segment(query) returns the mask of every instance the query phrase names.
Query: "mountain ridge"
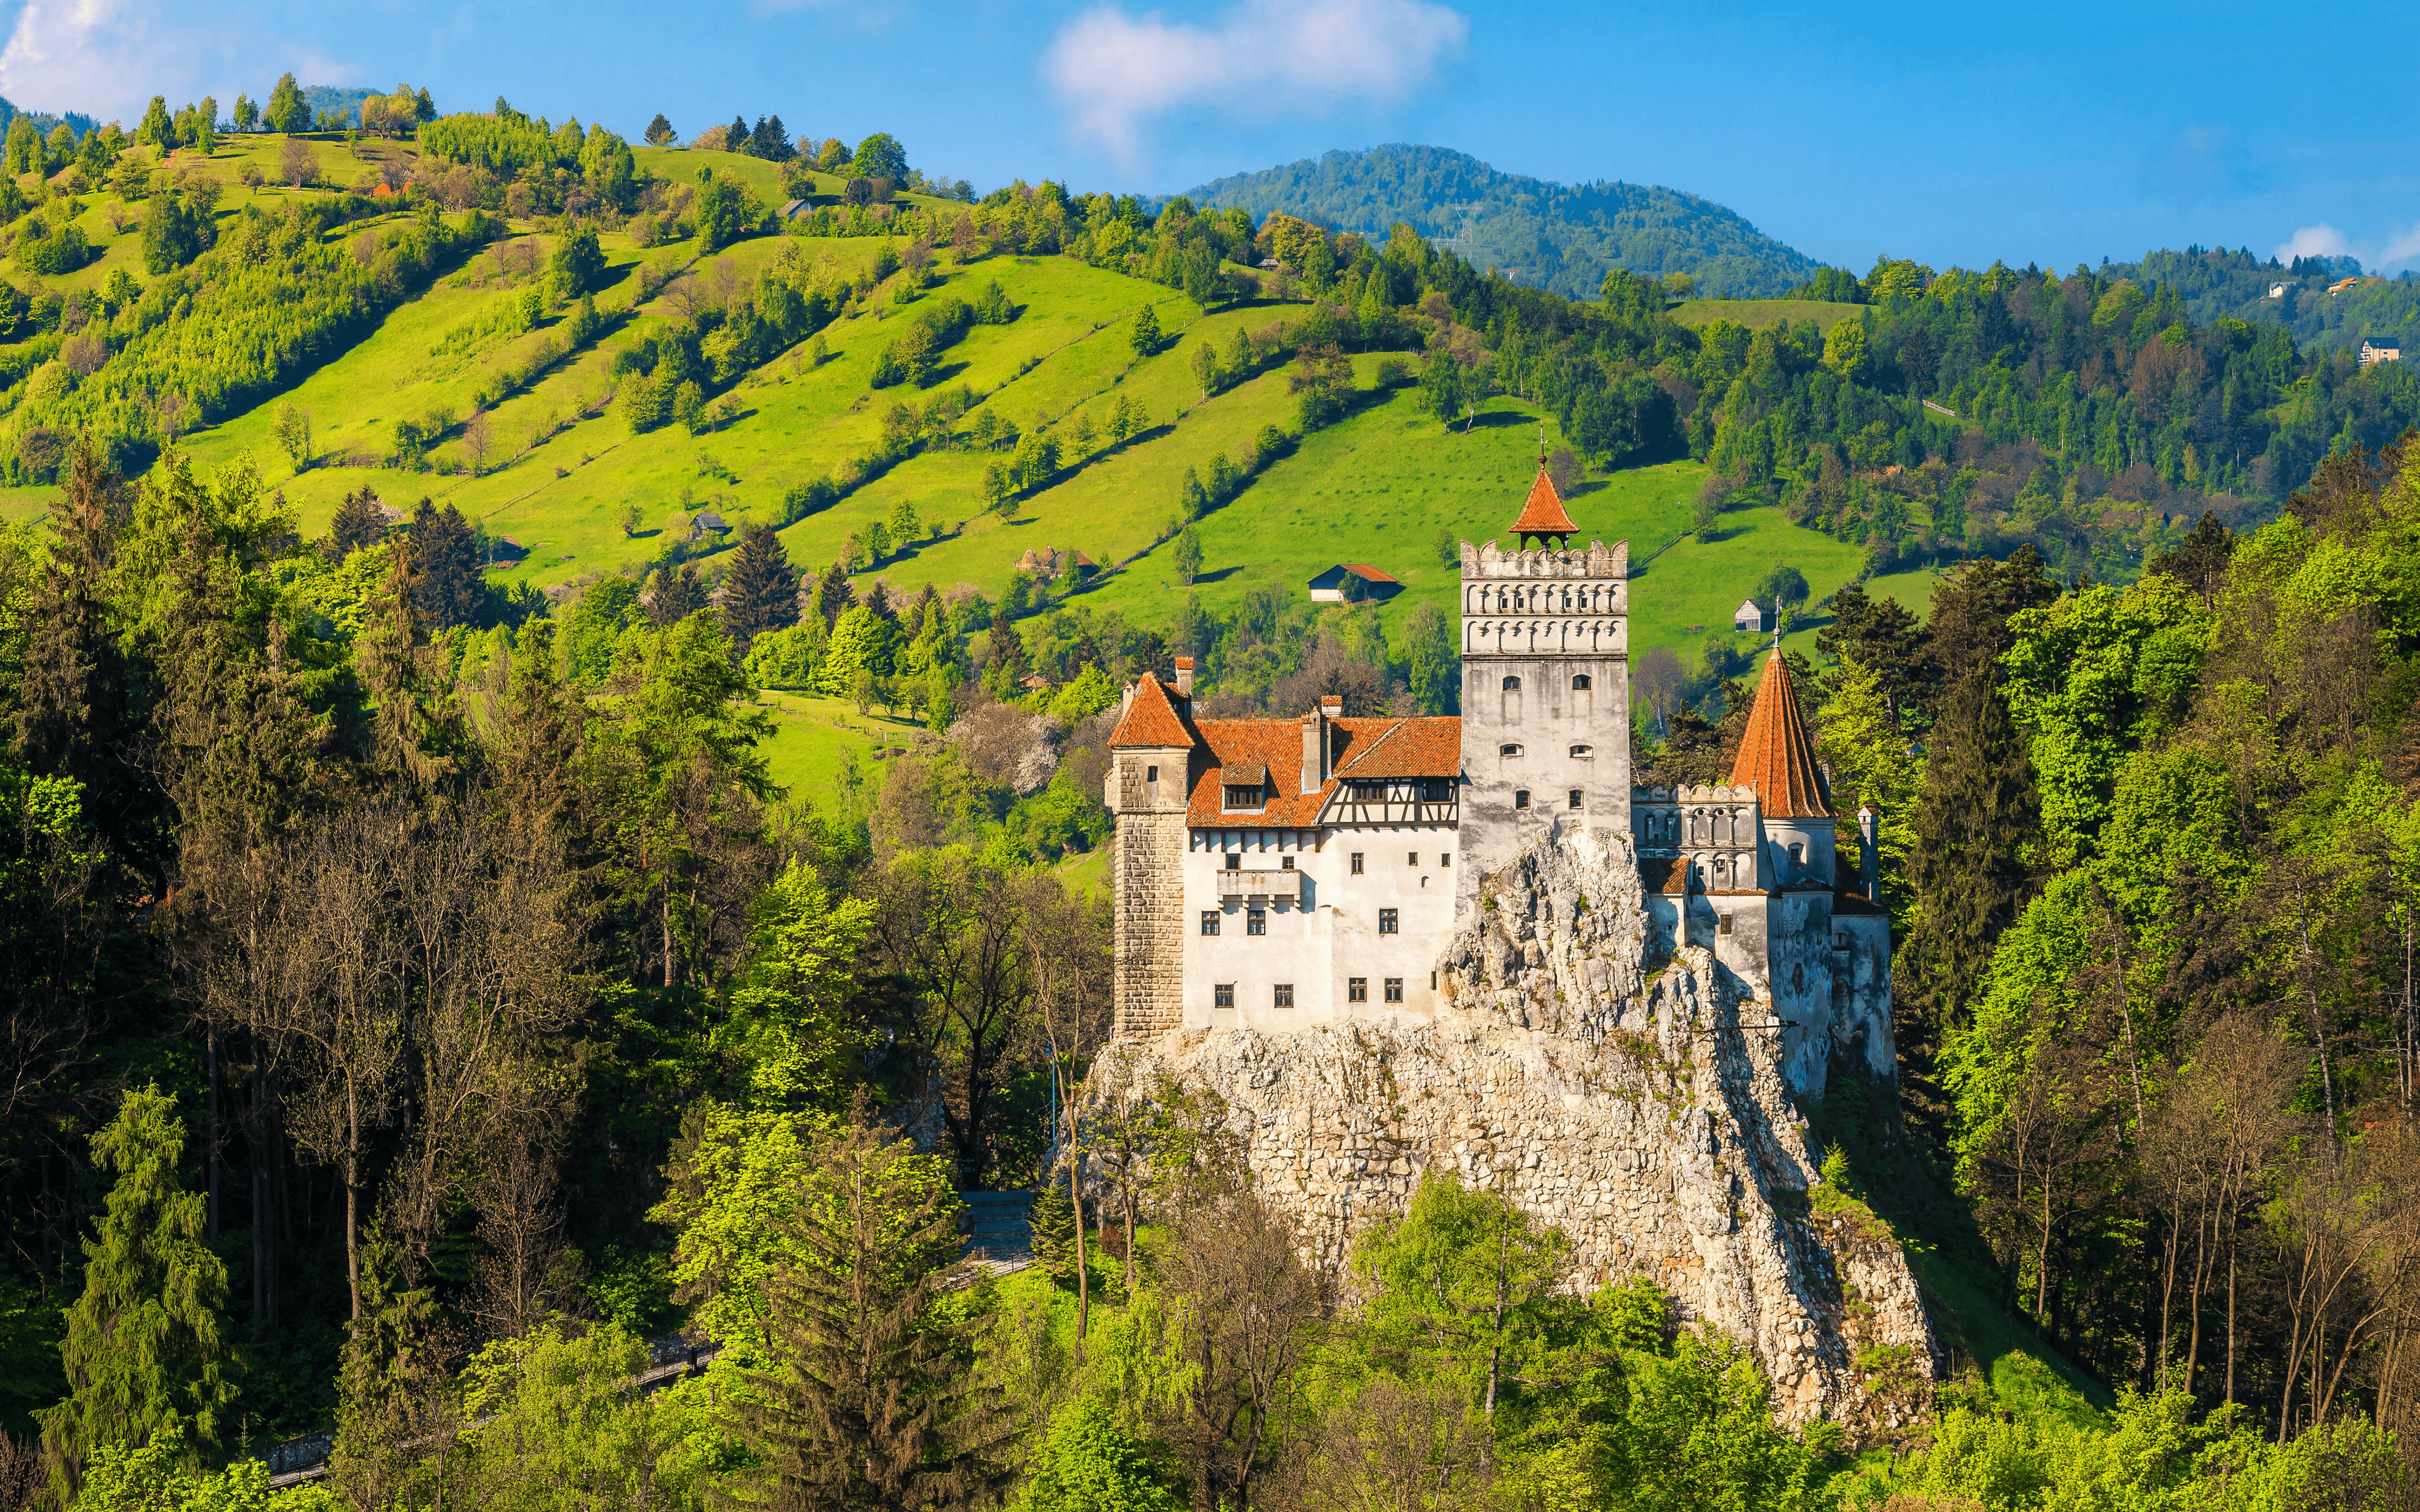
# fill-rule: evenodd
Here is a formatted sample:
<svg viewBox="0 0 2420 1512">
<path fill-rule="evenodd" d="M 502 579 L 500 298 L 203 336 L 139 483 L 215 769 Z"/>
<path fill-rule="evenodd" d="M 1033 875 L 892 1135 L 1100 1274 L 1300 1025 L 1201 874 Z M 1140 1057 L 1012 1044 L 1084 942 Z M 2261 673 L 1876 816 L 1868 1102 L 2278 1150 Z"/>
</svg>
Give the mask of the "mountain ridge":
<svg viewBox="0 0 2420 1512">
<path fill-rule="evenodd" d="M 1646 273 L 1689 273 L 1707 297 L 1750 298 L 1778 295 L 1811 275 L 1818 264 L 1717 202 L 1668 187 L 1603 179 L 1580 186 L 1503 172 L 1466 152 L 1417 144 L 1392 143 L 1358 150 L 1333 149 L 1318 157 L 1213 179 L 1187 192 L 1187 198 L 1222 209 L 1239 206 L 1260 217 L 1276 210 L 1336 228 L 1382 237 L 1399 220 L 1482 267 L 1569 298 L 1593 299 L 1606 272 L 1617 266 Z"/>
</svg>

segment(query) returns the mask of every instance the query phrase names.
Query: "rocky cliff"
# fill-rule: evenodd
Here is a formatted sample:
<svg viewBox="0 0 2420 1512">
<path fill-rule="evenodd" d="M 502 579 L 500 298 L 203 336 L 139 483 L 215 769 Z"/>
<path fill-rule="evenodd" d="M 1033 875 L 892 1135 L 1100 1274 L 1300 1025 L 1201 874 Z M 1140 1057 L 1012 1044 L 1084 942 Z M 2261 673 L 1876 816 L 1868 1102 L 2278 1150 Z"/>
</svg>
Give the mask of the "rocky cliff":
<svg viewBox="0 0 2420 1512">
<path fill-rule="evenodd" d="M 1098 1096 L 1138 1096 L 1163 1075 L 1218 1093 L 1244 1145 L 1257 1188 L 1294 1214 L 1311 1249 L 1333 1261 L 1363 1227 L 1401 1213 L 1423 1172 L 1436 1168 L 1494 1188 L 1564 1231 L 1574 1245 L 1574 1284 L 1587 1288 L 1642 1273 L 1668 1290 L 1688 1319 L 1715 1324 L 1751 1346 L 1772 1378 L 1782 1414 L 1887 1429 L 1934 1373 L 1935 1349 L 1912 1273 L 1887 1233 L 1809 1201 L 1818 1161 L 1779 1074 L 1773 1012 L 1698 948 L 1650 960 L 1637 865 L 1626 836 L 1580 832 L 1542 840 L 1484 881 L 1474 915 L 1439 963 L 1448 1008 L 1432 1023 L 1374 1020 L 1274 1034 L 1255 1030 L 1182 1031 L 1113 1044 L 1094 1082 Z"/>
</svg>

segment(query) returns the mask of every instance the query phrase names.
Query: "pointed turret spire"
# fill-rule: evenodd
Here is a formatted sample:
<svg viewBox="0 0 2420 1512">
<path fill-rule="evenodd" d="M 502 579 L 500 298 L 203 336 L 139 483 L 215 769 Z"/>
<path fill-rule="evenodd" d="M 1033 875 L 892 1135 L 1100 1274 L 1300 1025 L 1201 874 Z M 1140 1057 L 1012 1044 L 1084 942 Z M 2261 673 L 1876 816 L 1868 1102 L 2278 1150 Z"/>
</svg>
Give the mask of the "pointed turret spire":
<svg viewBox="0 0 2420 1512">
<path fill-rule="evenodd" d="M 1538 471 L 1522 511 L 1512 529 L 1517 536 L 1526 541 L 1531 538 L 1551 538 L 1559 548 L 1564 540 L 1577 533 L 1578 526 L 1570 518 L 1546 466 L 1546 446 L 1544 422 L 1540 423 L 1540 451 Z"/>
<path fill-rule="evenodd" d="M 1777 640 L 1756 691 L 1749 718 L 1729 781 L 1732 786 L 1750 785 L 1757 791 L 1763 818 L 1834 818 L 1825 800 L 1811 743 Z"/>
</svg>

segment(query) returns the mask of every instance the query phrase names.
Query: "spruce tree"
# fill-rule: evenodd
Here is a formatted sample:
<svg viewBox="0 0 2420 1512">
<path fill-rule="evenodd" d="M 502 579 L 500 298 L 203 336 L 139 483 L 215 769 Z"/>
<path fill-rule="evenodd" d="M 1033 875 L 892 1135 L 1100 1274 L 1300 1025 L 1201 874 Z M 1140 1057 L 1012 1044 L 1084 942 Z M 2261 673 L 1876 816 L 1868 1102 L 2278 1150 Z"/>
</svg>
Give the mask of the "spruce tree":
<svg viewBox="0 0 2420 1512">
<path fill-rule="evenodd" d="M 845 563 L 836 560 L 829 567 L 814 588 L 813 594 L 813 610 L 821 617 L 828 631 L 835 625 L 839 616 L 854 604 L 855 593 Z"/>
<path fill-rule="evenodd" d="M 934 1317 L 939 1280 L 963 1248 L 947 1164 L 855 1120 L 830 1148 L 800 1196 L 789 1248 L 796 1263 L 778 1273 L 771 1289 L 769 1340 L 775 1366 L 752 1377 L 753 1399 L 738 1407 L 742 1433 L 761 1463 L 744 1501 L 786 1511 L 985 1505 L 1008 1477 L 999 1451 L 1007 1424 L 971 1371 L 972 1358 Z"/>
<path fill-rule="evenodd" d="M 85 1242 L 85 1287 L 66 1315 L 67 1334 L 62 1350 L 70 1396 L 39 1415 L 56 1505 L 69 1505 L 91 1452 L 104 1445 L 141 1447 L 163 1442 L 190 1454 L 217 1444 L 237 1388 L 227 1377 L 222 1310 L 226 1293 L 225 1267 L 205 1243 L 205 1198 L 184 1189 L 179 1169 L 186 1139 L 174 1099 L 153 1088 L 125 1092 L 116 1118 L 91 1139 L 95 1165 L 116 1175 L 95 1238 Z"/>
<path fill-rule="evenodd" d="M 668 565 L 659 569 L 646 608 L 650 622 L 659 627 L 676 623 L 708 606 L 708 596 L 705 585 L 693 564 L 682 563 L 677 568 Z"/>
<path fill-rule="evenodd" d="M 418 572 L 412 605 L 433 635 L 458 625 L 473 625 L 481 618 L 487 603 L 484 553 L 474 532 L 453 503 L 439 510 L 425 497 L 414 511 L 408 542 Z"/>
<path fill-rule="evenodd" d="M 1900 946 L 1894 970 L 1896 995 L 1913 1013 L 1901 1039 L 1933 1042 L 1970 1003 L 2000 933 L 2017 916 L 2035 888 L 2028 853 L 2039 835 L 2039 804 L 2031 764 L 1989 664 L 1976 667 L 1950 690 L 1931 733 L 1914 839 L 1910 882 L 1915 896 L 1912 927 Z"/>
<path fill-rule="evenodd" d="M 376 707 L 370 723 L 376 763 L 426 787 L 456 773 L 475 746 L 453 697 L 446 669 L 428 645 L 424 624 L 415 607 L 419 575 L 411 552 L 398 552 L 372 609 L 375 617 L 356 641 L 355 660 L 364 689 Z"/>
<path fill-rule="evenodd" d="M 799 580 L 772 527 L 756 523 L 746 528 L 722 587 L 721 616 L 725 631 L 742 653 L 757 635 L 793 625 L 799 618 Z"/>
<path fill-rule="evenodd" d="M 147 870 L 162 864 L 157 790 L 149 776 L 137 694 L 142 669 L 127 655 L 110 595 L 131 498 L 123 481 L 89 441 L 79 441 L 71 456 L 54 539 L 19 622 L 24 636 L 15 713 L 16 755 L 35 776 L 71 778 L 83 784 L 84 808 L 115 860 Z"/>
<path fill-rule="evenodd" d="M 377 495 L 365 484 L 362 488 L 345 497 L 332 522 L 328 551 L 330 558 L 340 561 L 355 549 L 377 544 L 387 536 L 388 527 Z"/>
</svg>

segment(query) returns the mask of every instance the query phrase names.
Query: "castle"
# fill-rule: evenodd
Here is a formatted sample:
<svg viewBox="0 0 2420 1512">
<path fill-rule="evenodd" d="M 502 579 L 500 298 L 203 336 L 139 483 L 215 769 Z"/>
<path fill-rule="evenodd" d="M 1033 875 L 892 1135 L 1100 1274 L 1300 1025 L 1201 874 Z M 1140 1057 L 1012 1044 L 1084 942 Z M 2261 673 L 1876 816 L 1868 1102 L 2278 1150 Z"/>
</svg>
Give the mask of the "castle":
<svg viewBox="0 0 2420 1512">
<path fill-rule="evenodd" d="M 1627 543 L 1573 548 L 1577 530 L 1543 466 L 1512 528 L 1516 548 L 1461 543 L 1461 717 L 1348 717 L 1331 698 L 1295 719 L 1200 719 L 1191 712 L 1192 662 L 1178 658 L 1172 687 L 1148 672 L 1127 691 L 1104 787 L 1114 818 L 1115 1033 L 1124 1038 L 1235 1026 L 1277 1031 L 1356 1019 L 1428 1022 L 1445 1006 L 1438 957 L 1488 874 L 1543 838 L 1582 827 L 1627 835 L 1641 877 L 1650 955 L 1703 946 L 1778 1039 L 1783 1077 L 1797 1095 L 1819 1095 L 1836 1060 L 1881 1080 L 1892 1078 L 1888 918 L 1878 905 L 1877 814 L 1857 812 L 1854 868 L 1843 868 L 1826 781 L 1777 647 L 1768 661 L 1730 779 L 1709 787 L 1632 786 Z"/>
</svg>

